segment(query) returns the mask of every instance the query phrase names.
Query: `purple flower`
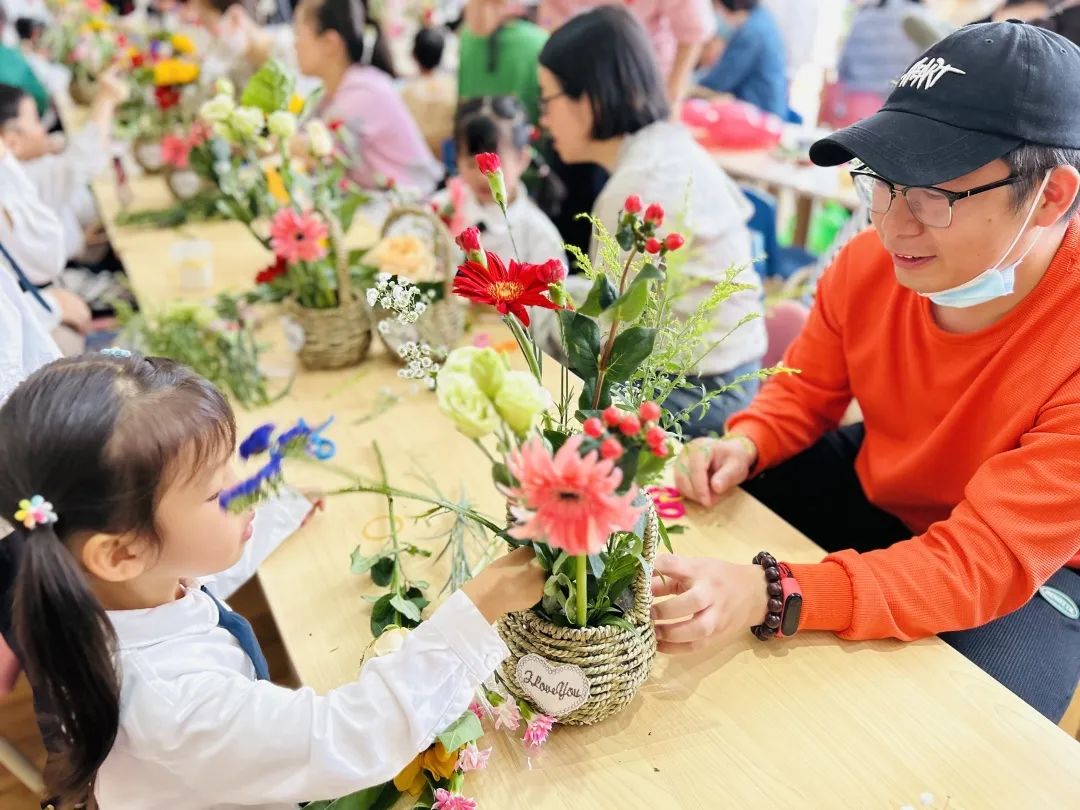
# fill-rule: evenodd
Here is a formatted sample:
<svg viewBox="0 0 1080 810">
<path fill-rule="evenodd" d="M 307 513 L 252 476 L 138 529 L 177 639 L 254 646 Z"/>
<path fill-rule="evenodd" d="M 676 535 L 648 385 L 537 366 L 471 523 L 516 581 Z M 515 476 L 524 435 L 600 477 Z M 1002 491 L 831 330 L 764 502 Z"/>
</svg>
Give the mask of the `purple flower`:
<svg viewBox="0 0 1080 810">
<path fill-rule="evenodd" d="M 241 458 L 245 460 L 253 456 L 266 452 L 269 448 L 272 437 L 275 427 L 272 423 L 266 423 L 254 429 L 239 445 L 239 454 Z"/>
</svg>

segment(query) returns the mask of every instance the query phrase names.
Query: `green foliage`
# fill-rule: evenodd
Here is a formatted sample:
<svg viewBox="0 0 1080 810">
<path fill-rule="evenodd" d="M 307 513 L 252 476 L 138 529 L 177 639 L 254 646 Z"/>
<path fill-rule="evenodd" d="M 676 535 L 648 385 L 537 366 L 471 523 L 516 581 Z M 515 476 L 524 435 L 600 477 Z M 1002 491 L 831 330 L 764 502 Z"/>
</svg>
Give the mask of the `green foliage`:
<svg viewBox="0 0 1080 810">
<path fill-rule="evenodd" d="M 295 79 L 278 60 L 270 59 L 251 78 L 243 90 L 240 102 L 243 106 L 256 107 L 268 114 L 277 111 L 286 109 L 295 85 Z"/>
<path fill-rule="evenodd" d="M 185 302 L 174 303 L 155 313 L 135 312 L 126 302 L 116 301 L 117 316 L 122 328 L 120 342 L 146 355 L 167 357 L 187 365 L 230 394 L 231 398 L 245 408 L 263 406 L 272 401 L 267 391 L 265 379 L 257 365 L 263 348 L 256 341 L 250 325 L 242 319 L 235 299 L 223 294 L 216 300 L 214 308 Z"/>
</svg>

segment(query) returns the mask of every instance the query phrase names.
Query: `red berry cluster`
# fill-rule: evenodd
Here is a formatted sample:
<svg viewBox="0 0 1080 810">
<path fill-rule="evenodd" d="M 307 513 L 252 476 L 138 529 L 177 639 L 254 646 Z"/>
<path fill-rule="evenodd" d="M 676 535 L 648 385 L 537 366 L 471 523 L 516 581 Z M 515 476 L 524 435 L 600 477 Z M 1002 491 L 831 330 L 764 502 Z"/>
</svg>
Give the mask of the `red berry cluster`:
<svg viewBox="0 0 1080 810">
<path fill-rule="evenodd" d="M 614 435 L 615 431 L 628 438 L 642 438 L 653 454 L 662 458 L 668 455 L 667 439 L 668 435 L 657 423 L 661 415 L 661 407 L 653 402 L 645 402 L 640 407 L 637 414 L 623 410 L 613 405 L 603 411 L 602 418 L 592 417 L 586 420 L 583 425 L 585 435 L 600 442 L 600 456 L 605 459 L 618 460 L 625 450 L 619 439 Z"/>
<path fill-rule="evenodd" d="M 656 230 L 662 225 L 664 218 L 664 209 L 659 203 L 651 203 L 644 211 L 644 217 L 639 217 L 643 209 L 643 204 L 639 195 L 631 195 L 625 199 L 623 209 L 624 213 L 622 225 L 632 227 L 638 249 L 653 255 L 664 255 L 677 250 L 685 244 L 685 238 L 677 232 L 671 232 L 661 240 L 656 234 Z"/>
</svg>

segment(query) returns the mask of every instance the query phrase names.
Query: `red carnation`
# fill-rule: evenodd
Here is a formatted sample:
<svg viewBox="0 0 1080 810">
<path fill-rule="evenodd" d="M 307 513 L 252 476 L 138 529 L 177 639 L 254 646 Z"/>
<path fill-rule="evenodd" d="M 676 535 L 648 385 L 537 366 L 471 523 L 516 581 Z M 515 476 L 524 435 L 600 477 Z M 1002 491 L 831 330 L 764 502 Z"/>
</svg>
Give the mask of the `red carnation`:
<svg viewBox="0 0 1080 810">
<path fill-rule="evenodd" d="M 548 284 L 554 284 L 562 282 L 566 277 L 566 270 L 563 262 L 558 259 L 554 258 L 538 266 L 537 272 L 540 278 Z"/>
<path fill-rule="evenodd" d="M 487 267 L 475 261 L 467 261 L 459 267 L 453 285 L 453 292 L 473 302 L 494 306 L 502 315 L 514 315 L 523 325 L 528 326 L 530 322 L 526 306 L 536 306 L 556 310 L 563 308 L 545 296 L 549 286 L 537 275 L 538 265 L 521 264 L 511 259 L 508 269 L 495 253 L 486 252 Z"/>
<path fill-rule="evenodd" d="M 659 227 L 663 220 L 664 216 L 664 211 L 661 205 L 657 203 L 653 203 L 648 206 L 645 212 L 644 218 L 647 223 L 651 223 L 655 226 Z"/>
<path fill-rule="evenodd" d="M 467 228 L 460 233 L 455 240 L 457 245 L 466 253 L 479 252 L 481 249 L 480 232 L 477 227 L 473 226 Z"/>
<path fill-rule="evenodd" d="M 258 273 L 255 278 L 256 284 L 267 284 L 286 273 L 287 269 L 287 262 L 282 258 L 278 257 L 273 264 L 269 265 Z"/>
<path fill-rule="evenodd" d="M 493 174 L 501 170 L 501 164 L 498 154 L 488 152 L 477 154 L 475 158 L 477 166 L 482 173 L 486 176 Z"/>
<path fill-rule="evenodd" d="M 159 86 L 154 89 L 155 100 L 159 108 L 164 111 L 175 107 L 180 101 L 180 92 L 176 87 L 170 86 Z"/>
</svg>

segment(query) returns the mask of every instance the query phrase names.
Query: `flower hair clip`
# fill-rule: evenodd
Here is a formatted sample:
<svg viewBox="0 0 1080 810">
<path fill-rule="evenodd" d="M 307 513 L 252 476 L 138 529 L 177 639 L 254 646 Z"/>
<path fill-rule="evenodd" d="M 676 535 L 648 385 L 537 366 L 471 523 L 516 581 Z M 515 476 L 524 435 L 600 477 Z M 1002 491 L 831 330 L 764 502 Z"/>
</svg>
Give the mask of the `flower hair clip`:
<svg viewBox="0 0 1080 810">
<path fill-rule="evenodd" d="M 109 347 L 100 350 L 99 353 L 100 354 L 116 358 L 127 358 L 131 357 L 131 351 L 122 348 L 114 347 Z"/>
<path fill-rule="evenodd" d="M 52 504 L 39 495 L 35 495 L 30 499 L 20 500 L 18 510 L 15 514 L 15 520 L 20 523 L 26 528 L 31 530 L 38 526 L 54 524 L 58 520 L 58 516 L 54 510 Z"/>
</svg>

